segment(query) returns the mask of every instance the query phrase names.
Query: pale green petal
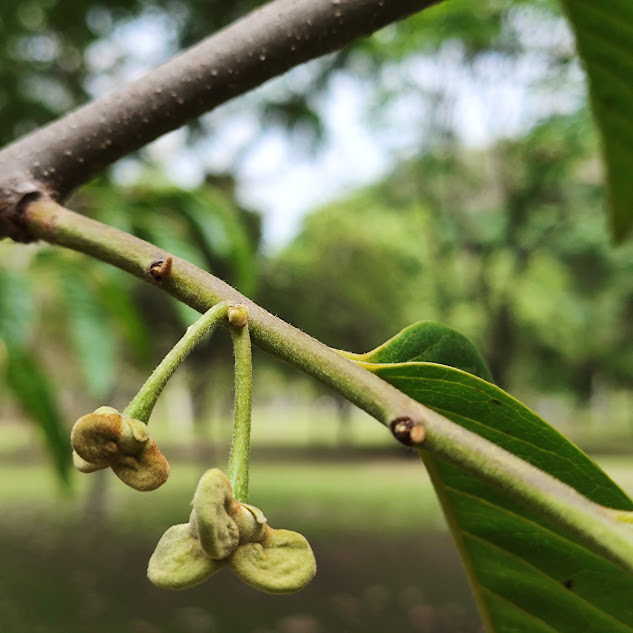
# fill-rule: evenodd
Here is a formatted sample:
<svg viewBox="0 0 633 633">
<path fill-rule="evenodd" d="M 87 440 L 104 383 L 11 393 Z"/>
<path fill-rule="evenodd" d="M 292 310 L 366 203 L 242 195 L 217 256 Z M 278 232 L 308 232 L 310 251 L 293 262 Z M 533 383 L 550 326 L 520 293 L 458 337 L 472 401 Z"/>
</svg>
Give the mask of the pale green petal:
<svg viewBox="0 0 633 633">
<path fill-rule="evenodd" d="M 192 534 L 190 524 L 180 524 L 171 527 L 163 535 L 149 561 L 147 573 L 149 580 L 154 584 L 162 588 L 171 589 L 184 589 L 199 584 L 224 567 L 226 562 L 210 559 L 203 551 L 198 541 Z"/>
<path fill-rule="evenodd" d="M 309 543 L 302 535 L 292 531 L 267 529 L 265 537 L 258 543 L 248 543 L 239 546 L 228 560 L 229 566 L 243 581 L 259 590 L 269 593 L 290 593 L 301 589 L 311 581 L 316 572 L 316 562 Z"/>
<path fill-rule="evenodd" d="M 71 432 L 71 443 L 74 450 L 82 459 L 92 464 L 103 466 L 109 465 L 119 452 L 118 445 L 123 426 L 123 418 L 116 410 L 108 408 L 107 411 L 99 413 L 95 412 L 82 416 L 74 425 Z"/>
<path fill-rule="evenodd" d="M 228 557 L 235 549 L 239 542 L 239 529 L 232 516 L 239 508 L 238 502 L 234 499 L 230 482 L 227 476 L 220 469 L 208 469 L 200 480 L 194 496 L 193 502 L 195 517 L 193 523 L 196 527 L 202 548 L 213 559 L 222 560 Z"/>
</svg>

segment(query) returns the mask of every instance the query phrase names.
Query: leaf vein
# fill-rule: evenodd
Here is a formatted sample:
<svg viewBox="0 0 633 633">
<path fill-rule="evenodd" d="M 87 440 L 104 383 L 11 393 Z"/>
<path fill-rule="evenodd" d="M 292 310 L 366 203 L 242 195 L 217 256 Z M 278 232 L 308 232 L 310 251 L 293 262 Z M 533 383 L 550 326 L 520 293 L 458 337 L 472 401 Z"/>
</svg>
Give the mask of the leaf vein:
<svg viewBox="0 0 633 633">
<path fill-rule="evenodd" d="M 467 530 L 463 530 L 464 534 L 469 538 L 486 544 L 528 567 L 536 574 L 542 577 L 559 588 L 560 582 L 536 566 L 510 551 L 489 540 L 474 534 Z M 607 619 L 623 627 L 629 631 L 633 631 L 633 627 L 595 605 L 584 598 L 575 592 L 569 592 L 569 597 L 601 615 Z M 484 584 L 484 589 L 487 590 Z"/>
</svg>

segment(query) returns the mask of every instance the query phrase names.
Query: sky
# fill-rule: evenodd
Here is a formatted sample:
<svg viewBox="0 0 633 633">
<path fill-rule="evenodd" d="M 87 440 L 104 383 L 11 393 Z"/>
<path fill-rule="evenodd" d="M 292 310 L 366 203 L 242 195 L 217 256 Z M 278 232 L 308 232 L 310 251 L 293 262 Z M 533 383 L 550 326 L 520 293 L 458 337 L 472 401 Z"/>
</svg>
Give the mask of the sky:
<svg viewBox="0 0 633 633">
<path fill-rule="evenodd" d="M 479 60 L 476 67 L 465 70 L 458 51 L 447 46 L 439 58 L 416 56 L 386 71 L 402 83 L 397 97 L 382 110 L 377 123 L 375 108 L 376 96 L 373 83 L 345 71 L 334 74 L 325 92 L 312 104 L 321 115 L 324 125 L 323 141 L 316 152 L 308 150 L 307 140 L 274 126 L 261 130 L 255 107 L 261 97 L 275 98 L 310 86 L 319 62 L 307 63 L 204 116 L 202 122 L 209 135 L 193 148 L 188 145 L 186 130 L 178 130 L 147 146 L 145 155 L 162 163 L 173 182 L 184 187 L 198 187 L 208 171 L 230 171 L 237 176 L 237 195 L 240 203 L 263 214 L 263 248 L 272 253 L 292 239 L 306 213 L 385 176 L 399 162 L 417 154 L 433 133 L 432 124 L 448 116 L 459 141 L 470 147 L 484 147 L 496 139 L 515 136 L 524 132 L 546 114 L 573 112 L 586 98 L 581 68 L 575 67 L 576 90 L 557 91 L 555 85 L 543 83 L 548 71 L 544 59 L 537 52 L 513 62 L 494 54 Z M 87 52 L 86 60 L 92 71 L 87 87 L 93 96 L 103 95 L 124 81 L 132 80 L 176 53 L 177 27 L 169 16 L 150 9 L 140 17 L 116 28 L 108 38 L 95 43 Z M 520 33 L 537 49 L 549 45 L 572 49 L 573 39 L 562 21 L 547 29 L 523 15 Z M 114 166 L 114 178 L 121 184 L 133 184 L 140 176 L 140 166 L 135 159 L 124 159 Z M 429 93 L 442 93 L 445 113 L 430 110 Z M 99 10 L 91 16 L 95 28 L 108 17 Z"/>
</svg>

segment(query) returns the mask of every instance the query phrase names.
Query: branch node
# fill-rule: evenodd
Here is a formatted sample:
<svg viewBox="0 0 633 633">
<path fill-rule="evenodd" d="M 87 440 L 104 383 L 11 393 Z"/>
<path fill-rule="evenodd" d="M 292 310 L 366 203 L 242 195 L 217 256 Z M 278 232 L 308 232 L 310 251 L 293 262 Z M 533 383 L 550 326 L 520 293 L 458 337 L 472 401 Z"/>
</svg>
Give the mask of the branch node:
<svg viewBox="0 0 633 633">
<path fill-rule="evenodd" d="M 164 258 L 160 258 L 153 261 L 148 268 L 148 275 L 154 282 L 159 284 L 167 280 L 170 276 L 172 268 L 173 260 L 171 256 Z"/>
<path fill-rule="evenodd" d="M 24 220 L 24 212 L 28 204 L 40 198 L 43 194 L 39 191 L 30 191 L 12 202 L 10 199 L 0 200 L 0 238 L 7 237 L 18 243 L 30 243 L 37 240 Z"/>
<path fill-rule="evenodd" d="M 413 446 L 422 443 L 425 437 L 425 432 L 423 426 L 418 422 L 414 422 L 411 418 L 404 416 L 393 419 L 389 425 L 392 433 L 397 440 L 406 446 Z"/>
<path fill-rule="evenodd" d="M 227 316 L 229 324 L 235 327 L 244 327 L 247 325 L 249 312 L 248 311 L 248 306 L 239 304 L 229 306 Z"/>
</svg>

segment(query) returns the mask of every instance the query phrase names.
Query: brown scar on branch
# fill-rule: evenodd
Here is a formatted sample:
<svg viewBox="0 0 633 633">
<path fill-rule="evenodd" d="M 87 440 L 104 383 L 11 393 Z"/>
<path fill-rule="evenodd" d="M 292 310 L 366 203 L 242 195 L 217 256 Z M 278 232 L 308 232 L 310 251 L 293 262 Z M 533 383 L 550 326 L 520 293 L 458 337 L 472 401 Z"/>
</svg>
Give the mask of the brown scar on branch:
<svg viewBox="0 0 633 633">
<path fill-rule="evenodd" d="M 413 421 L 411 418 L 403 416 L 393 419 L 389 425 L 393 435 L 398 441 L 407 446 L 413 446 L 422 443 L 425 437 L 425 430 L 421 423 Z"/>
<path fill-rule="evenodd" d="M 148 273 L 151 279 L 157 283 L 161 283 L 168 279 L 171 273 L 173 261 L 173 257 L 169 256 L 165 258 L 159 258 L 153 261 L 148 268 Z"/>
</svg>

